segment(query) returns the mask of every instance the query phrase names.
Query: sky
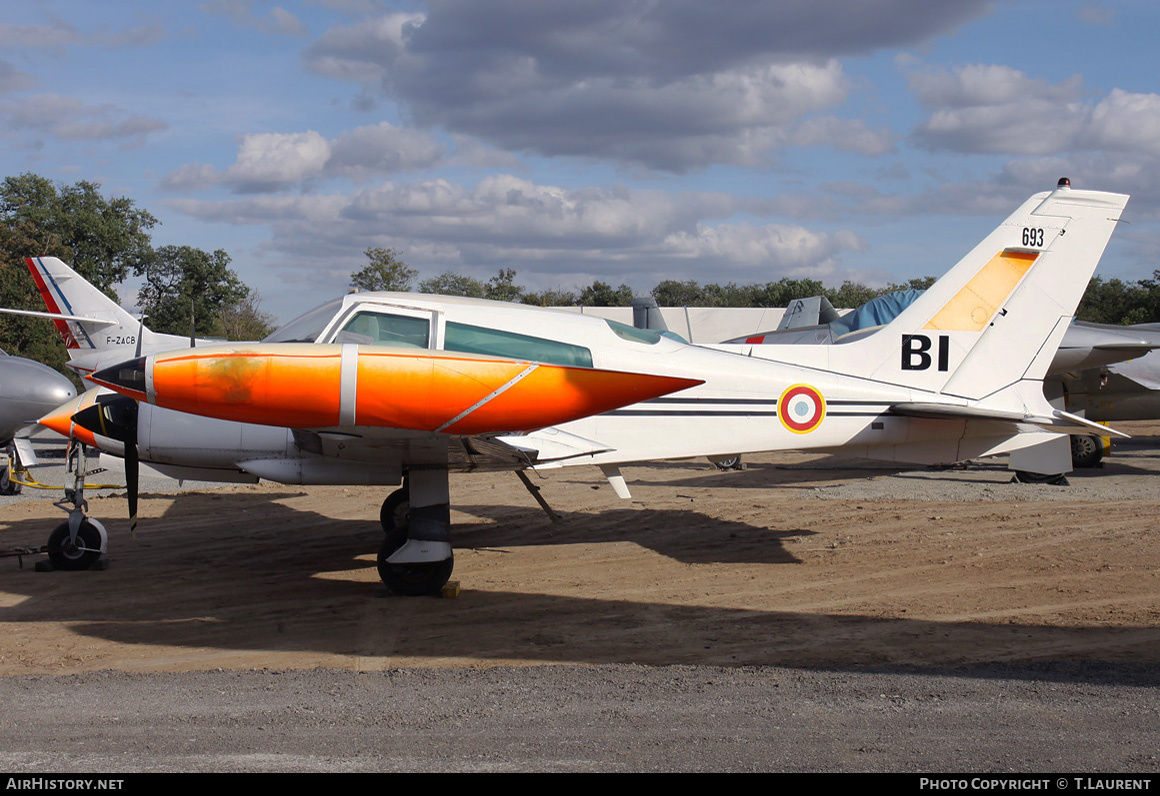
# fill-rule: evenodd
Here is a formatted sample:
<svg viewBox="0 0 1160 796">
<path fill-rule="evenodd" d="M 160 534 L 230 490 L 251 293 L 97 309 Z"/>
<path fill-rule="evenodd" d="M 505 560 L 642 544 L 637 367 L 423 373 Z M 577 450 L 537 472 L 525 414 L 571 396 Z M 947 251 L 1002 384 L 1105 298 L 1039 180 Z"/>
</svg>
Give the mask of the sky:
<svg viewBox="0 0 1160 796">
<path fill-rule="evenodd" d="M 392 248 L 425 279 L 449 271 L 485 280 L 508 267 L 529 290 L 580 289 L 597 279 L 646 293 L 662 279 L 749 283 L 792 277 L 882 285 L 945 272 L 1026 198 L 1068 176 L 1075 187 L 1131 193 L 1131 201 L 1096 274 L 1135 281 L 1160 268 L 1160 4 L 1146 0 L 955 0 L 453 0 L 153 1 L 27 0 L 0 8 L 0 177 L 33 172 L 63 184 L 96 181 L 106 196 L 126 196 L 158 218 L 153 243 L 226 250 L 239 277 L 262 296 L 261 308 L 283 322 L 345 291 L 370 247 Z M 120 295 L 131 306 L 136 286 L 127 282 Z"/>
</svg>

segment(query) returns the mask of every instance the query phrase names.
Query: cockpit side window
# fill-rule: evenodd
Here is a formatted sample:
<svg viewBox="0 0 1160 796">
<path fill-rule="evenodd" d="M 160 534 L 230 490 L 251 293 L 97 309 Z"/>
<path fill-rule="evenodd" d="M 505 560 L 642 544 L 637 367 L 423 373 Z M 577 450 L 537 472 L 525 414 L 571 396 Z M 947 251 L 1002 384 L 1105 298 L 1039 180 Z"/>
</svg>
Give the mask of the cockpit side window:
<svg viewBox="0 0 1160 796">
<path fill-rule="evenodd" d="M 623 339 L 633 342 L 654 345 L 660 341 L 662 334 L 659 332 L 647 329 L 640 329 L 630 326 L 606 318 L 606 323 L 617 336 Z M 684 342 L 682 338 L 676 335 L 676 339 L 680 340 Z"/>
<path fill-rule="evenodd" d="M 328 302 L 307 312 L 275 330 L 262 341 L 267 343 L 316 342 L 318 336 L 333 317 L 335 313 L 342 303 L 343 299 L 339 298 Z"/>
<path fill-rule="evenodd" d="M 560 365 L 592 368 L 592 358 L 590 350 L 580 346 L 498 330 L 452 322 L 447 322 L 444 347 L 448 351 L 493 355 Z"/>
<path fill-rule="evenodd" d="M 356 313 L 335 337 L 335 343 L 350 343 L 425 348 L 429 348 L 430 332 L 430 322 L 428 318 L 361 311 Z"/>
</svg>

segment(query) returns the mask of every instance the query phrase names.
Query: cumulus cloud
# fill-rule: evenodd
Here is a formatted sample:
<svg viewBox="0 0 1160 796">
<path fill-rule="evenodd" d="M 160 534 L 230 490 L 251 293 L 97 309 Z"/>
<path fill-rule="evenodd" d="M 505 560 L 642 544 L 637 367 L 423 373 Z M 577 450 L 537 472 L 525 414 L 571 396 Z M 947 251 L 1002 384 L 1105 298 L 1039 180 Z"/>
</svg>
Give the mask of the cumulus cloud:
<svg viewBox="0 0 1160 796">
<path fill-rule="evenodd" d="M 36 84 L 36 80 L 32 76 L 18 69 L 6 61 L 0 59 L 0 94 L 13 92 L 29 88 Z"/>
<path fill-rule="evenodd" d="M 264 15 L 256 14 L 254 8 L 255 4 L 254 0 L 213 0 L 204 4 L 200 7 L 205 13 L 213 15 L 224 15 L 237 27 L 255 29 L 269 34 L 305 37 L 308 32 L 304 24 L 294 15 L 280 6 L 276 6 Z"/>
<path fill-rule="evenodd" d="M 21 49 L 56 51 L 68 46 L 90 46 L 114 49 L 149 45 L 160 41 L 165 35 L 164 27 L 157 24 L 146 24 L 113 33 L 103 29 L 84 33 L 60 17 L 53 17 L 49 25 L 21 25 L 0 23 L 0 45 L 8 50 Z"/>
<path fill-rule="evenodd" d="M 41 94 L 20 101 L 0 104 L 0 118 L 8 130 L 30 130 L 35 133 L 65 140 L 120 140 L 124 143 L 136 145 L 142 143 L 149 134 L 167 129 L 168 125 L 161 120 L 137 114 L 128 114 L 112 105 L 91 106 L 75 98 L 52 94 Z"/>
<path fill-rule="evenodd" d="M 476 136 L 514 151 L 607 158 L 677 172 L 716 163 L 754 164 L 794 136 L 793 125 L 844 103 L 850 87 L 836 58 L 891 46 L 916 44 L 951 30 L 988 9 L 988 1 L 943 4 L 906 0 L 875 4 L 790 0 L 776 5 L 750 0 L 723 7 L 691 0 L 600 0 L 570 4 L 528 4 L 514 0 L 432 0 L 427 14 L 390 13 L 325 32 L 304 54 L 308 67 L 320 74 L 372 86 L 408 106 L 416 122 Z M 810 143 L 839 144 L 860 151 L 883 151 L 884 132 L 824 138 Z M 824 117 L 821 123 L 836 133 L 837 121 Z"/>
<path fill-rule="evenodd" d="M 822 232 L 797 225 L 732 222 L 729 218 L 752 207 L 732 196 L 704 192 L 670 193 L 621 187 L 570 189 L 536 183 L 511 175 L 492 175 L 469 187 L 440 179 L 383 184 L 345 195 L 252 196 L 223 202 L 172 199 L 169 206 L 205 221 L 269 225 L 273 233 L 269 248 L 310 267 L 325 269 L 328 260 L 373 246 L 391 246 L 407 253 L 407 262 L 433 274 L 449 268 L 515 267 L 527 278 L 538 274 L 543 284 L 559 284 L 572 273 L 583 271 L 622 281 L 654 282 L 659 278 L 735 279 L 772 278 L 787 274 L 828 273 L 843 252 L 863 249 L 863 241 L 848 231 Z"/>
<path fill-rule="evenodd" d="M 1128 92 L 1117 88 L 1097 101 L 1090 100 L 1078 75 L 1054 85 L 1003 65 L 970 65 L 953 70 L 918 71 L 909 76 L 909 84 L 916 97 L 932 113 L 915 131 L 915 138 L 929 149 L 1019 155 L 1046 155 L 1068 151 L 1114 151 L 1151 157 L 1160 156 L 1160 95 Z"/>
<path fill-rule="evenodd" d="M 361 181 L 394 173 L 433 166 L 443 157 L 443 148 L 426 133 L 384 123 L 361 127 L 329 140 L 313 130 L 300 133 L 264 133 L 247 135 L 242 138 L 235 163 L 222 171 L 199 163 L 185 165 L 166 175 L 162 184 L 167 190 L 195 190 L 223 184 L 236 193 L 265 193 L 285 190 L 320 178 L 344 178 Z"/>
</svg>

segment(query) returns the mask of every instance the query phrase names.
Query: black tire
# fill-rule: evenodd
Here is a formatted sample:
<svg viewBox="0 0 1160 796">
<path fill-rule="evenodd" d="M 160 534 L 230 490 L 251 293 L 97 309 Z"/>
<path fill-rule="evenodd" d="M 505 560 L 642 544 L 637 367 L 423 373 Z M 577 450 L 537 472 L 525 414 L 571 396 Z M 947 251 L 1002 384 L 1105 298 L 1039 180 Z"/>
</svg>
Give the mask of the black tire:
<svg viewBox="0 0 1160 796">
<path fill-rule="evenodd" d="M 20 494 L 23 485 L 11 480 L 11 470 L 6 465 L 0 472 L 0 495 L 13 495 Z"/>
<path fill-rule="evenodd" d="M 737 455 L 727 458 L 713 461 L 714 466 L 719 470 L 725 471 L 728 470 L 740 470 L 741 468 L 742 459 L 741 455 Z"/>
<path fill-rule="evenodd" d="M 454 564 L 453 557 L 442 561 L 411 564 L 390 564 L 386 560 L 407 541 L 406 529 L 396 529 L 388 532 L 378 554 L 378 570 L 382 581 L 393 593 L 403 596 L 427 596 L 439 594 L 451 576 Z"/>
<path fill-rule="evenodd" d="M 1087 468 L 1096 467 L 1101 461 L 1103 457 L 1103 449 L 1102 440 L 1098 437 L 1083 435 L 1074 435 L 1070 437 L 1071 445 L 1071 451 L 1073 466 L 1079 468 Z"/>
<path fill-rule="evenodd" d="M 398 528 L 406 528 L 409 522 L 410 511 L 409 498 L 409 492 L 405 489 L 399 489 L 391 493 L 384 501 L 380 510 L 380 522 L 386 534 Z"/>
<path fill-rule="evenodd" d="M 1060 486 L 1070 486 L 1065 474 L 1061 473 L 1055 474 L 1044 474 L 1021 470 L 1015 472 L 1015 479 L 1017 482 L 1030 484 L 1044 484 Z"/>
<path fill-rule="evenodd" d="M 83 571 L 93 566 L 101 557 L 101 535 L 97 528 L 85 519 L 81 524 L 77 534 L 76 546 L 69 543 L 69 522 L 63 522 L 54 529 L 48 539 L 48 556 L 55 569 L 67 571 Z"/>
</svg>

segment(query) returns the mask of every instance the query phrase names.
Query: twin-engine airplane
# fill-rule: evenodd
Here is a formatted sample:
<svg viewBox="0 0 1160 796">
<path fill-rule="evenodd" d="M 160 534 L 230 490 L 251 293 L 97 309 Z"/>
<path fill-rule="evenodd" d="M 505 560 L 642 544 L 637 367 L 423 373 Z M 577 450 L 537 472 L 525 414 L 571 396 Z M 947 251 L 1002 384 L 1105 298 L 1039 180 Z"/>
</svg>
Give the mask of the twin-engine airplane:
<svg viewBox="0 0 1160 796">
<path fill-rule="evenodd" d="M 1063 179 L 1055 191 L 1035 195 L 879 333 L 843 346 L 753 345 L 732 352 L 704 348 L 593 317 L 489 301 L 402 294 L 351 294 L 303 316 L 260 343 L 204 347 L 145 356 L 93 374 L 92 379 L 132 400 L 83 397 L 42 422 L 135 459 L 209 468 L 289 483 L 403 484 L 385 501 L 381 517 L 387 536 L 379 554 L 379 571 L 389 588 L 408 595 L 438 592 L 452 573 L 448 471 L 485 468 L 520 470 L 598 464 L 622 497 L 629 494 L 617 466 L 627 462 L 794 449 L 839 450 L 892 461 L 942 463 L 1012 451 L 1067 433 L 1107 434 L 1109 430 L 1049 405 L 1041 382 L 1128 198 L 1118 194 L 1072 190 Z"/>
</svg>

